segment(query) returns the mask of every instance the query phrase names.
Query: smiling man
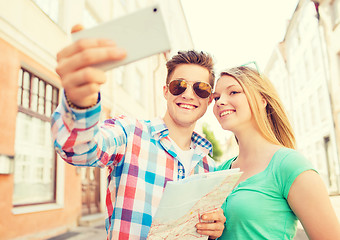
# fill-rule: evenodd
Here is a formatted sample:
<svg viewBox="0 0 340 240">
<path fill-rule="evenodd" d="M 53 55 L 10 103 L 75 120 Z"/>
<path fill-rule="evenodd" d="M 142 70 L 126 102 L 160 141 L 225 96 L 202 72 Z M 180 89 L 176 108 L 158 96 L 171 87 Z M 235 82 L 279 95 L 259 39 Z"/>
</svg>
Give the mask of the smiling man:
<svg viewBox="0 0 340 240">
<path fill-rule="evenodd" d="M 146 239 L 154 216 L 163 193 L 167 181 L 175 181 L 190 175 L 214 170 L 214 161 L 207 155 L 212 148 L 211 144 L 205 139 L 193 131 L 196 121 L 203 116 L 212 100 L 211 94 L 214 81 L 213 62 L 211 57 L 207 53 L 192 51 L 180 52 L 167 62 L 168 73 L 163 91 L 167 104 L 167 110 L 164 117 L 151 120 L 140 120 L 125 116 L 121 116 L 107 120 L 102 124 L 98 124 L 101 107 L 99 88 L 105 81 L 105 73 L 98 69 L 90 66 L 98 63 L 115 60 L 119 61 L 125 57 L 125 51 L 117 48 L 111 41 L 92 39 L 83 39 L 63 49 L 58 55 L 58 63 L 57 72 L 60 76 L 64 90 L 62 101 L 54 113 L 52 123 L 52 133 L 57 151 L 66 162 L 78 166 L 107 167 L 109 171 L 106 203 L 108 214 L 106 221 L 107 239 Z M 202 218 L 208 222 L 202 222 L 196 226 L 197 232 L 215 239 L 221 235 L 224 227 L 225 218 L 221 209 L 215 212 L 203 214 Z"/>
</svg>

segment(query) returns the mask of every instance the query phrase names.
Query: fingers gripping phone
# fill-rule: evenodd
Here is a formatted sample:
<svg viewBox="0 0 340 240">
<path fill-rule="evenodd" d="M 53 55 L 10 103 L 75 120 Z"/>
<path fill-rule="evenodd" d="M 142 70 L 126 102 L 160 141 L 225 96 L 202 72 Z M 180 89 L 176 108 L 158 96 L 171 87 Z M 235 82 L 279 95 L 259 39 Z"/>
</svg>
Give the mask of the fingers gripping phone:
<svg viewBox="0 0 340 240">
<path fill-rule="evenodd" d="M 92 28 L 80 31 L 72 34 L 73 41 L 84 38 L 106 38 L 111 39 L 116 42 L 117 46 L 126 50 L 127 51 L 127 55 L 125 59 L 120 61 L 114 61 L 95 65 L 98 67 L 104 70 L 104 71 L 127 64 L 158 53 L 169 51 L 171 47 L 166 27 L 160 7 L 157 3 L 153 5 L 135 12 L 113 20 L 99 25 Z"/>
</svg>

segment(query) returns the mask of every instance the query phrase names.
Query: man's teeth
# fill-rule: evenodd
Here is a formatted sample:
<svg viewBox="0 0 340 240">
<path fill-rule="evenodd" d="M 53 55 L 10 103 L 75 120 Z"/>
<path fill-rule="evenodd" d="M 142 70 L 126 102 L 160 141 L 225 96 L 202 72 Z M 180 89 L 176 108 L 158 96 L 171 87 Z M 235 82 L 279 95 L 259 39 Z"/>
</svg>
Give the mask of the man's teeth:
<svg viewBox="0 0 340 240">
<path fill-rule="evenodd" d="M 194 109 L 195 107 L 193 105 L 183 104 L 179 104 L 180 107 L 190 109 Z"/>
<path fill-rule="evenodd" d="M 234 112 L 230 110 L 229 111 L 225 111 L 220 114 L 220 117 L 222 117 L 226 115 L 228 115 Z"/>
</svg>

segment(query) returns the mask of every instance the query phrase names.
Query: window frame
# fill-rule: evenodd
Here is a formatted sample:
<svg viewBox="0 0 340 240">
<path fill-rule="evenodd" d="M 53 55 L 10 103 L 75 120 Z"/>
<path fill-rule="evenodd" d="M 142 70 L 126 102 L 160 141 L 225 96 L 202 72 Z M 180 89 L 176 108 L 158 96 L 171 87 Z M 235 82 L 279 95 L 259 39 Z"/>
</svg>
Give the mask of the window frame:
<svg viewBox="0 0 340 240">
<path fill-rule="evenodd" d="M 20 112 L 31 117 L 36 118 L 44 122 L 51 122 L 51 116 L 53 112 L 58 105 L 59 101 L 60 88 L 59 84 L 56 84 L 43 74 L 39 74 L 37 71 L 23 63 L 22 63 L 19 71 L 18 80 L 18 88 L 17 99 L 18 113 Z M 55 150 L 52 155 L 55 163 L 52 163 L 53 169 L 53 174 L 52 185 L 53 189 L 52 194 L 52 199 L 48 201 L 40 201 L 29 203 L 23 203 L 15 204 L 13 201 L 13 207 L 16 208 L 21 207 L 34 206 L 44 204 L 52 204 L 57 203 L 57 181 L 58 159 Z M 35 77 L 38 81 L 37 93 L 33 93 L 32 87 L 32 83 Z M 36 94 L 36 102 L 37 106 L 35 111 L 31 109 L 32 107 L 33 95 Z M 24 100 L 24 95 L 25 90 L 28 94 L 28 106 L 24 106 L 23 102 Z M 49 85 L 51 88 L 51 99 L 47 99 L 47 89 Z M 40 98 L 42 99 L 43 105 L 43 113 L 39 113 Z M 28 89 L 26 88 L 25 83 L 25 73 L 27 73 L 29 77 L 28 80 Z M 40 94 L 40 82 L 43 82 L 43 94 Z M 47 102 L 50 101 L 50 105 L 51 109 L 47 113 Z M 14 158 L 14 166 L 15 164 L 15 156 Z M 14 176 L 15 179 L 15 173 Z"/>
</svg>

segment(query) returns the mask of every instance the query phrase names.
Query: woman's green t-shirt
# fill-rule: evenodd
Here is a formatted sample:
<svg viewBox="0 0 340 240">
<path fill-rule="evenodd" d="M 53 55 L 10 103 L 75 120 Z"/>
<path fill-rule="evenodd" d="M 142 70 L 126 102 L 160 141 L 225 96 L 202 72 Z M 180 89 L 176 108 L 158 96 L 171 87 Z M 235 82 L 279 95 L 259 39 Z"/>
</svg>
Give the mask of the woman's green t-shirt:
<svg viewBox="0 0 340 240">
<path fill-rule="evenodd" d="M 222 206 L 226 218 L 225 229 L 219 240 L 232 239 L 293 239 L 296 233 L 297 217 L 288 205 L 287 198 L 290 188 L 297 176 L 303 172 L 309 170 L 314 170 L 312 165 L 306 158 L 296 151 L 288 148 L 281 148 L 276 152 L 265 170 L 239 183 L 230 194 Z M 220 165 L 216 170 L 222 170 L 229 169 L 231 164 L 236 158 L 233 158 Z"/>
</svg>

